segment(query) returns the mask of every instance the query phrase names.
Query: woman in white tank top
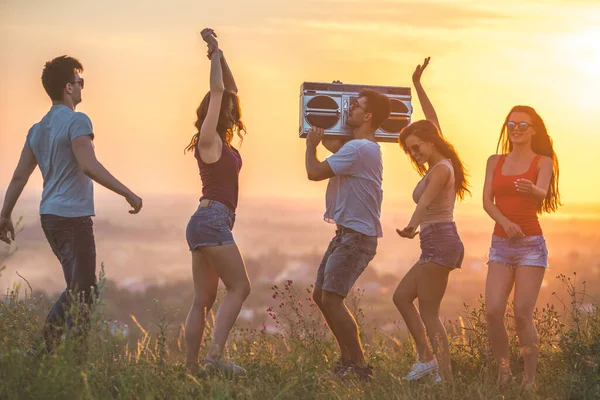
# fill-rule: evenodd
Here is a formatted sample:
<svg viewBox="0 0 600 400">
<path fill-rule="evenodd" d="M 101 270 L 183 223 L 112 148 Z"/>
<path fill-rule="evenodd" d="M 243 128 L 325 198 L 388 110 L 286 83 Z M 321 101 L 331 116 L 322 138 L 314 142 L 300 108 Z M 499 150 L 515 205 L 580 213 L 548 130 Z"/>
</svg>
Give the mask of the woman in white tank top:
<svg viewBox="0 0 600 400">
<path fill-rule="evenodd" d="M 418 353 L 418 359 L 404 379 L 410 381 L 419 379 L 427 375 L 432 375 L 435 381 L 450 379 L 452 375 L 447 334 L 439 316 L 440 305 L 446 289 L 449 274 L 453 269 L 460 268 L 464 254 L 464 247 L 457 232 L 453 217 L 454 204 L 457 198 L 462 199 L 468 192 L 464 166 L 454 148 L 441 134 L 435 111 L 420 82 L 421 75 L 429 61 L 428 57 L 422 66 L 418 65 L 412 77 L 422 108 L 427 119 L 415 122 L 407 127 L 401 132 L 399 140 L 402 148 L 410 157 L 412 164 L 423 178 L 417 185 L 413 193 L 413 199 L 417 206 L 407 226 L 403 230 L 396 229 L 401 237 L 412 239 L 419 233 L 416 228 L 420 226 L 420 243 L 422 252 L 420 258 L 400 282 L 394 294 L 393 299 L 415 341 Z M 418 298 L 419 302 L 419 311 L 415 306 L 413 301 Z M 427 340 L 427 335 L 431 341 L 432 351 Z"/>
</svg>

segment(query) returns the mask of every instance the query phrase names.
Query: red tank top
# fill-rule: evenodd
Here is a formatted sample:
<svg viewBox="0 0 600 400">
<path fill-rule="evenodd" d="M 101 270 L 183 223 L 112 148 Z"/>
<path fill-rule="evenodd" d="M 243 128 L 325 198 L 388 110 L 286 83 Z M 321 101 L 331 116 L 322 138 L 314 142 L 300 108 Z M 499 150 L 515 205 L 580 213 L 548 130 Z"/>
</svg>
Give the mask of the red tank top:
<svg viewBox="0 0 600 400">
<path fill-rule="evenodd" d="M 196 147 L 194 155 L 197 160 L 202 183 L 202 196 L 200 200 L 205 199 L 215 200 L 227 205 L 232 211 L 236 210 L 238 199 L 239 173 L 242 166 L 242 161 L 241 156 L 237 150 L 230 146 L 223 144 L 221 157 L 215 163 L 207 164 L 202 161 Z"/>
<path fill-rule="evenodd" d="M 528 170 L 522 174 L 506 176 L 500 173 L 506 157 L 504 153 L 499 159 L 494 172 L 492 187 L 496 205 L 503 215 L 512 222 L 518 225 L 526 236 L 533 236 L 542 235 L 542 231 L 537 216 L 538 201 L 531 195 L 518 192 L 515 185 L 515 181 L 520 178 L 530 180 L 535 184 L 537 177 L 537 168 L 540 157 L 540 154 L 535 156 Z M 493 234 L 496 236 L 507 238 L 508 236 L 500 224 L 496 223 Z"/>
</svg>

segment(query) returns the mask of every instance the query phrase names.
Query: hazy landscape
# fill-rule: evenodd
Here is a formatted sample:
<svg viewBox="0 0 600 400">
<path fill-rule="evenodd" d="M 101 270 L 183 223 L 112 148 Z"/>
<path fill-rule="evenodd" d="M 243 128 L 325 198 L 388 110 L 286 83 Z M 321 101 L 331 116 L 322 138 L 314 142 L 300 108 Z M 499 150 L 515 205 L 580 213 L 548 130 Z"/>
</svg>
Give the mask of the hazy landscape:
<svg viewBox="0 0 600 400">
<path fill-rule="evenodd" d="M 149 322 L 148 303 L 154 298 L 173 310 L 175 325 L 183 321 L 192 298 L 190 255 L 185 240 L 185 227 L 189 217 L 195 210 L 197 199 L 193 196 L 165 196 L 145 198 L 145 209 L 137 216 L 129 215 L 124 201 L 114 197 L 97 197 L 97 216 L 94 220 L 99 269 L 102 262 L 109 284 L 105 293 L 109 316 L 123 324 L 131 324 L 131 313 L 143 322 Z M 240 317 L 240 324 L 254 327 L 272 324 L 265 309 L 273 305 L 271 287 L 291 279 L 295 287 L 303 290 L 313 284 L 316 270 L 335 227 L 322 221 L 323 203 L 313 200 L 271 200 L 249 199 L 242 202 L 238 212 L 234 234 L 244 256 L 253 286 L 253 290 Z M 558 302 L 554 292 L 561 294 L 556 276 L 576 272 L 578 281 L 586 281 L 590 295 L 600 298 L 600 219 L 597 208 L 589 205 L 567 207 L 556 215 L 542 217 L 542 223 L 550 251 L 550 268 L 546 275 L 538 305 Z M 410 204 L 384 203 L 383 215 L 384 237 L 380 241 L 377 255 L 357 284 L 362 294 L 366 322 L 389 328 L 401 319 L 390 300 L 398 281 L 419 256 L 419 241 L 402 239 L 395 233 L 395 228 L 404 226 L 412 209 Z M 23 283 L 17 272 L 28 280 L 35 292 L 48 294 L 49 300 L 65 286 L 62 271 L 49 247 L 39 224 L 36 196 L 23 198 L 20 206 L 23 222 L 15 245 L 0 247 L 6 268 L 0 276 L 0 287 L 7 289 L 14 283 Z M 444 318 L 453 319 L 464 310 L 464 303 L 474 304 L 483 291 L 486 271 L 485 264 L 493 223 L 476 204 L 462 204 L 457 207 L 456 219 L 466 250 L 462 271 L 453 272 L 442 307 Z"/>
<path fill-rule="evenodd" d="M 186 374 L 183 365 L 185 347 L 182 324 L 192 298 L 189 253 L 185 244 L 184 227 L 198 200 L 191 196 L 146 196 L 146 209 L 138 216 L 129 216 L 123 200 L 96 196 L 98 215 L 95 219 L 98 261 L 105 264 L 101 285 L 101 301 L 93 316 L 93 330 L 84 353 L 78 344 L 67 338 L 57 354 L 41 358 L 28 356 L 28 350 L 37 343 L 46 312 L 64 285 L 60 266 L 51 253 L 40 228 L 36 196 L 23 198 L 17 209 L 24 218 L 16 246 L 0 248 L 0 282 L 7 290 L 0 303 L 0 380 L 0 397 L 13 399 L 66 398 L 236 398 L 461 399 L 591 399 L 600 396 L 598 353 L 600 348 L 599 270 L 600 242 L 598 213 L 594 206 L 565 207 L 561 213 L 542 220 L 550 251 L 551 268 L 547 273 L 534 318 L 542 340 L 536 392 L 524 392 L 518 387 L 523 368 L 510 307 L 506 318 L 510 334 L 510 356 L 515 378 L 506 388 L 496 385 L 497 368 L 488 346 L 484 304 L 479 297 L 483 290 L 486 270 L 485 262 L 492 224 L 474 203 L 459 206 L 456 215 L 467 252 L 463 270 L 452 274 L 441 312 L 449 335 L 455 381 L 434 386 L 425 379 L 414 384 L 400 380 L 416 357 L 399 314 L 390 299 L 397 282 L 418 256 L 418 242 L 399 239 L 393 230 L 405 222 L 413 205 L 385 203 L 383 215 L 384 235 L 376 257 L 346 301 L 360 323 L 367 358 L 376 370 L 373 383 L 340 380 L 329 372 L 338 350 L 309 294 L 315 271 L 334 228 L 321 220 L 322 204 L 318 201 L 244 199 L 240 208 L 234 233 L 243 251 L 254 289 L 243 307 L 227 347 L 227 356 L 246 367 L 249 375 L 232 381 L 220 376 Z M 211 316 L 201 352 L 205 352 L 212 335 Z"/>
</svg>

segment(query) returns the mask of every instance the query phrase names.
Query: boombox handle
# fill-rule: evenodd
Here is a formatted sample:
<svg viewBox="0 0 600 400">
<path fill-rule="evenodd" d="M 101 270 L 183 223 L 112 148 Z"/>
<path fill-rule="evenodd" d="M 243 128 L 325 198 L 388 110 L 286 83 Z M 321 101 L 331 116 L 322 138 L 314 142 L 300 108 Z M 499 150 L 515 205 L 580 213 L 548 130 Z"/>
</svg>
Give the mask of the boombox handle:
<svg viewBox="0 0 600 400">
<path fill-rule="evenodd" d="M 344 97 L 342 107 L 342 111 L 344 116 L 347 117 L 349 116 L 349 99 Z"/>
</svg>

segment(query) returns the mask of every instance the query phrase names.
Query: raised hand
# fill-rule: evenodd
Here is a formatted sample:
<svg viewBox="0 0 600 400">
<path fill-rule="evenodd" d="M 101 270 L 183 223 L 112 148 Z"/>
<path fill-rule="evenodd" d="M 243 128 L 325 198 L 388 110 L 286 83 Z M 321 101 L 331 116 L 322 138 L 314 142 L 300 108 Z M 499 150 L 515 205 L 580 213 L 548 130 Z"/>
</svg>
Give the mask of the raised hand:
<svg viewBox="0 0 600 400">
<path fill-rule="evenodd" d="M 217 36 L 213 29 L 209 28 L 204 28 L 201 32 L 202 39 L 207 43 L 208 46 L 213 45 L 218 48 L 218 42 L 216 38 Z"/>
<path fill-rule="evenodd" d="M 211 59 L 213 53 L 216 51 L 219 56 L 219 57 L 223 57 L 223 54 L 222 50 L 215 45 L 213 44 L 209 44 L 208 46 L 207 55 L 208 59 Z"/>
<path fill-rule="evenodd" d="M 420 232 L 418 231 L 417 231 L 415 227 L 412 227 L 408 226 L 403 229 L 404 230 L 396 229 L 396 231 L 401 237 L 406 238 L 412 239 Z"/>
<path fill-rule="evenodd" d="M 423 72 L 428 65 L 430 60 L 430 57 L 426 57 L 428 58 L 425 58 L 423 64 L 421 65 L 417 65 L 417 66 L 412 76 L 413 83 L 418 84 L 416 83 L 420 83 L 421 76 Z"/>
<path fill-rule="evenodd" d="M 309 131 L 306 139 L 307 141 L 307 146 L 317 147 L 322 140 L 324 135 L 324 130 L 323 128 L 315 127 L 311 127 Z"/>
</svg>

